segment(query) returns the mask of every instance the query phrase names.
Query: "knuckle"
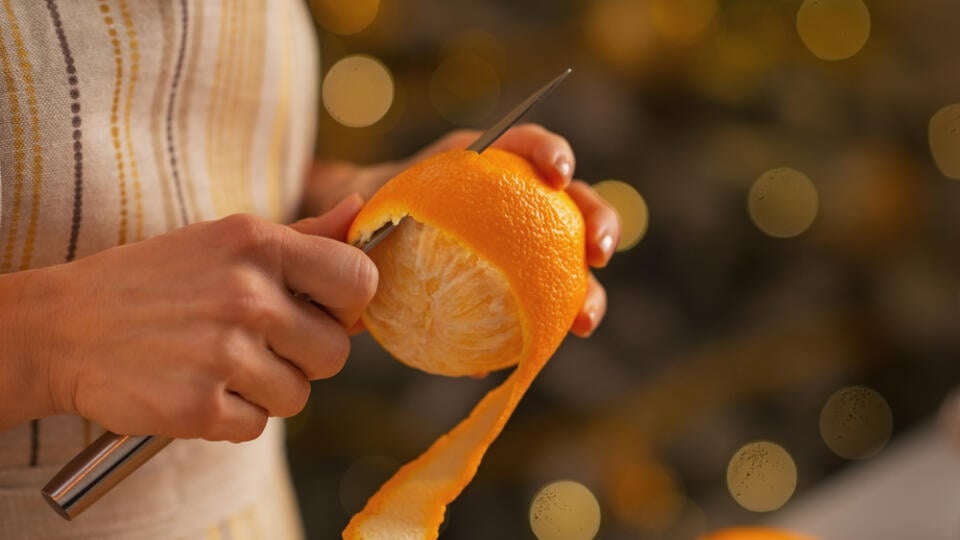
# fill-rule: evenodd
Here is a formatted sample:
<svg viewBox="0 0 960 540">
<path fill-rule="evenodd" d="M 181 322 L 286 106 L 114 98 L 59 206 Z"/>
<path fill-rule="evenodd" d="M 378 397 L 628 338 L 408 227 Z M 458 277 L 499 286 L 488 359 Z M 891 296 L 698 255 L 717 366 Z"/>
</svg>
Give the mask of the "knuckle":
<svg viewBox="0 0 960 540">
<path fill-rule="evenodd" d="M 538 139 L 555 137 L 557 136 L 538 123 L 524 123 L 517 126 L 515 129 L 527 136 L 538 138 Z"/>
<path fill-rule="evenodd" d="M 218 302 L 218 309 L 222 320 L 247 328 L 257 330 L 262 330 L 276 323 L 280 317 L 280 309 L 264 292 L 265 287 L 263 278 L 252 271 L 239 270 L 232 273 L 227 277 L 223 286 L 223 292 Z"/>
<path fill-rule="evenodd" d="M 269 418 L 267 414 L 262 412 L 251 412 L 249 418 L 245 418 L 243 422 L 236 428 L 230 439 L 233 442 L 246 442 L 256 439 L 262 434 L 266 427 Z"/>
<path fill-rule="evenodd" d="M 295 384 L 289 385 L 285 394 L 285 402 L 279 405 L 276 409 L 271 411 L 273 415 L 287 418 L 297 415 L 303 410 L 306 405 L 310 395 L 311 389 L 310 383 L 306 378 L 301 376 L 298 379 Z"/>
<path fill-rule="evenodd" d="M 193 433 L 196 437 L 213 440 L 221 437 L 223 422 L 226 412 L 223 397 L 220 392 L 213 391 L 194 401 L 185 412 L 185 418 L 192 419 Z"/>
<path fill-rule="evenodd" d="M 245 337 L 242 332 L 234 328 L 226 328 L 215 336 L 211 345 L 212 351 L 209 360 L 210 367 L 214 368 L 214 372 L 218 374 L 226 375 L 233 371 L 235 367 L 243 357 L 247 345 Z"/>
<path fill-rule="evenodd" d="M 353 265 L 351 270 L 347 275 L 351 276 L 353 283 L 357 303 L 362 304 L 360 307 L 366 306 L 374 296 L 377 289 L 379 278 L 379 273 L 377 267 L 370 258 L 358 250 L 354 250 L 354 256 L 348 264 Z"/>
<path fill-rule="evenodd" d="M 351 350 L 351 343 L 348 335 L 345 330 L 341 328 L 337 328 L 331 333 L 323 350 L 323 354 L 318 356 L 315 365 L 311 366 L 307 375 L 310 379 L 323 379 L 332 377 L 341 371 L 346 362 Z"/>
<path fill-rule="evenodd" d="M 248 214 L 233 214 L 218 221 L 218 225 L 222 230 L 217 231 L 220 240 L 224 242 L 236 252 L 240 254 L 247 255 L 259 252 L 266 246 L 270 245 L 275 235 L 275 227 L 264 219 Z"/>
<path fill-rule="evenodd" d="M 479 132 L 473 130 L 465 129 L 457 129 L 449 133 L 446 137 L 448 142 L 454 143 L 471 140 L 477 136 Z"/>
</svg>

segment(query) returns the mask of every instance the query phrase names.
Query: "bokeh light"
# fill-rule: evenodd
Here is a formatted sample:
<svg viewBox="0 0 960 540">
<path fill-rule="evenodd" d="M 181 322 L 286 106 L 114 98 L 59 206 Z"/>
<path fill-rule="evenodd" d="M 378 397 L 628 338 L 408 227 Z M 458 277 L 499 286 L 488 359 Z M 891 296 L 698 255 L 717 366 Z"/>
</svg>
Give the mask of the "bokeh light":
<svg viewBox="0 0 960 540">
<path fill-rule="evenodd" d="M 780 10 L 770 3 L 740 1 L 725 5 L 715 26 L 716 31 L 710 33 L 707 41 L 696 49 L 698 53 L 691 74 L 694 84 L 704 93 L 712 98 L 726 102 L 737 103 L 749 100 L 765 90 L 769 73 L 781 65 L 785 53 L 787 40 L 787 27 Z"/>
<path fill-rule="evenodd" d="M 931 118 L 929 125 L 929 143 L 934 160 L 945 177 L 960 180 L 960 104 L 953 104 L 942 108 Z"/>
<path fill-rule="evenodd" d="M 349 127 L 365 127 L 376 123 L 388 112 L 394 100 L 394 85 L 392 76 L 386 67 L 375 58 L 365 55 L 352 55 L 342 59 L 332 66 L 324 78 L 322 86 L 322 99 L 325 107 L 332 117 L 340 123 Z"/>
<path fill-rule="evenodd" d="M 493 64 L 478 54 L 457 52 L 447 56 L 438 66 L 429 83 L 429 94 L 431 102 L 443 118 L 457 125 L 474 125 L 483 124 L 497 108 L 500 96 L 500 78 Z"/>
<path fill-rule="evenodd" d="M 347 515 L 352 515 L 362 510 L 367 501 L 386 480 L 395 472 L 399 465 L 395 460 L 381 456 L 367 456 L 357 460 L 348 467 L 341 477 L 339 493 L 341 504 Z"/>
<path fill-rule="evenodd" d="M 800 235 L 811 226 L 817 215 L 819 204 L 818 193 L 811 180 L 804 174 L 792 168 L 783 167 L 767 171 L 758 178 L 750 188 L 748 196 L 748 208 L 751 219 L 762 232 L 776 238 L 788 238 Z"/>
<path fill-rule="evenodd" d="M 703 35 L 713 22 L 717 12 L 717 0 L 652 0 L 650 4 L 650 15 L 658 37 L 673 45 L 687 45 L 694 42 Z"/>
<path fill-rule="evenodd" d="M 859 52 L 868 40 L 870 34 L 871 22 L 869 10 L 862 0 L 805 0 L 797 12 L 797 30 L 801 39 L 807 48 L 816 56 L 824 60 L 840 60 L 850 58 Z"/>
<path fill-rule="evenodd" d="M 617 251 L 627 250 L 637 245 L 647 232 L 649 220 L 649 214 L 647 205 L 641 194 L 628 183 L 618 180 L 607 180 L 596 183 L 593 187 L 598 194 L 614 207 L 621 221 L 622 231 Z"/>
<path fill-rule="evenodd" d="M 825 443 L 836 455 L 848 459 L 865 459 L 877 454 L 888 442 L 892 433 L 893 422 L 891 409 L 885 399 L 875 390 L 862 386 L 852 386 L 838 390 L 828 398 L 821 411 L 819 423 L 821 435 Z"/>
<path fill-rule="evenodd" d="M 585 37 L 588 45 L 599 58 L 616 68 L 629 73 L 644 65 L 653 55 L 655 42 L 655 35 L 652 23 L 650 8 L 646 0 L 597 0 L 588 4 L 585 23 Z"/>
<path fill-rule="evenodd" d="M 601 519 L 600 506 L 595 496 L 586 486 L 574 481 L 562 480 L 545 485 L 534 497 L 531 504 L 529 516 L 531 529 L 539 540 L 589 540 L 595 537 L 599 530 Z"/>
<path fill-rule="evenodd" d="M 794 460 L 783 447 L 768 441 L 758 441 L 746 444 L 737 451 L 729 462 L 727 469 L 727 485 L 729 491 L 738 504 L 748 510 L 755 512 L 768 512 L 781 508 L 791 497 L 797 485 L 797 470 Z"/>
<path fill-rule="evenodd" d="M 611 512 L 619 521 L 628 524 L 637 529 L 647 531 L 667 531 L 677 524 L 689 501 L 681 493 L 675 475 L 663 464 L 651 459 L 636 459 L 632 461 L 620 461 L 608 480 L 609 487 L 606 492 Z"/>
<path fill-rule="evenodd" d="M 820 239 L 846 257 L 876 257 L 909 248 L 926 213 L 928 183 L 921 181 L 921 173 L 916 158 L 901 145 L 887 141 L 870 141 L 850 146 L 832 159 L 824 174 L 831 179 L 820 187 L 821 205 L 817 217 L 817 232 Z"/>
<path fill-rule="evenodd" d="M 474 55 L 478 56 L 496 67 L 507 61 L 507 51 L 499 38 L 490 32 L 479 29 L 470 29 L 458 33 L 443 44 L 443 57 L 447 58 L 459 55 Z"/>
<path fill-rule="evenodd" d="M 379 0 L 352 0 L 348 1 L 336 0 L 310 0 L 312 11 L 318 24 L 326 30 L 335 34 L 348 35 L 357 33 L 365 29 L 375 18 L 379 9 Z"/>
</svg>

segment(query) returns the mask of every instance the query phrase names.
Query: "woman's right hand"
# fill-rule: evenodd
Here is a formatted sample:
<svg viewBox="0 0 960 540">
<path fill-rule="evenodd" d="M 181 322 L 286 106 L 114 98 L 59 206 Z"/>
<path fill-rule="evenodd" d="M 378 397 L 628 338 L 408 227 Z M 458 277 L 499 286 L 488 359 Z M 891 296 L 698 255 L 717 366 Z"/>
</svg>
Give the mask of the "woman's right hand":
<svg viewBox="0 0 960 540">
<path fill-rule="evenodd" d="M 303 409 L 310 391 L 310 380 L 334 376 L 343 366 L 350 348 L 348 333 L 375 292 L 378 278 L 376 266 L 358 249 L 341 242 L 362 201 L 354 195 L 324 215 L 286 227 L 244 214 L 192 225 L 145 241 L 113 248 L 67 264 L 33 270 L 24 282 L 13 316 L 4 316 L 0 339 L 20 335 L 0 351 L 30 363 L 37 380 L 48 380 L 49 404 L 33 411 L 80 414 L 117 433 L 239 441 L 257 438 L 270 416 L 291 416 Z M 325 310 L 294 296 L 294 292 L 309 296 Z"/>
</svg>

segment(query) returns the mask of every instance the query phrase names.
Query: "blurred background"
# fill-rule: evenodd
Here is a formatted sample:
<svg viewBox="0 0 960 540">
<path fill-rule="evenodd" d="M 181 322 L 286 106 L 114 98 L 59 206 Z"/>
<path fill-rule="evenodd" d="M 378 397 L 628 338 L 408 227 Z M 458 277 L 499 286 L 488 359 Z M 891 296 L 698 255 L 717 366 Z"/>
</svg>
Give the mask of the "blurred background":
<svg viewBox="0 0 960 540">
<path fill-rule="evenodd" d="M 461 497 L 449 507 L 442 539 L 559 539 L 531 526 L 531 515 L 547 491 L 605 539 L 687 539 L 726 525 L 769 523 L 839 538 L 960 538 L 960 468 L 960 416 L 947 397 L 960 380 L 960 275 L 960 4 L 954 0 L 447 0 L 312 0 L 324 73 L 317 156 L 367 163 L 403 158 L 458 127 L 484 128 L 568 65 L 575 73 L 527 118 L 568 137 L 578 156 L 577 176 L 591 183 L 616 206 L 626 226 L 620 254 L 597 274 L 610 294 L 606 321 L 588 341 L 570 337 L 541 374 Z M 391 359 L 368 335 L 355 338 L 352 359 L 339 377 L 316 383 L 308 409 L 289 423 L 289 453 L 309 538 L 334 538 L 380 483 L 466 415 L 483 394 L 505 378 L 451 379 L 422 374 Z"/>
</svg>

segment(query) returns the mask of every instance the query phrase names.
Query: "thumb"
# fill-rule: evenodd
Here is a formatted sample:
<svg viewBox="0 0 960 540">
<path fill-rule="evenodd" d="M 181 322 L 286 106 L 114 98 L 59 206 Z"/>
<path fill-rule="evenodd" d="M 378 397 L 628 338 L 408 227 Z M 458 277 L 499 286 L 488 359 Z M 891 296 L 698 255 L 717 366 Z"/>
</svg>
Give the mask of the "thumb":
<svg viewBox="0 0 960 540">
<path fill-rule="evenodd" d="M 302 219 L 290 225 L 291 228 L 303 234 L 322 236 L 341 241 L 345 241 L 349 227 L 365 202 L 359 194 L 353 193 L 342 200 L 330 210 L 323 215 Z"/>
</svg>

